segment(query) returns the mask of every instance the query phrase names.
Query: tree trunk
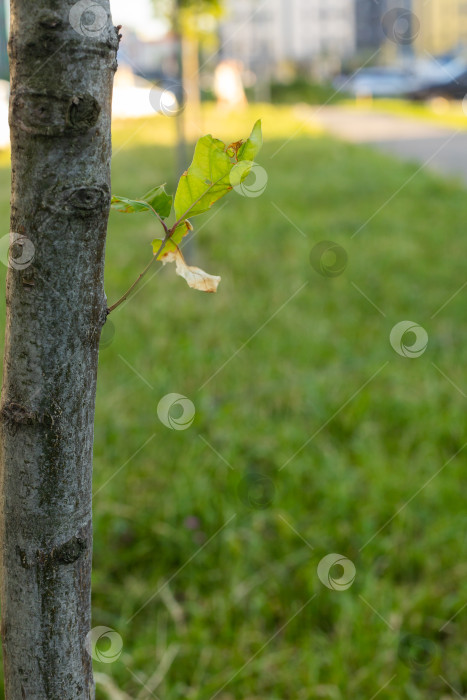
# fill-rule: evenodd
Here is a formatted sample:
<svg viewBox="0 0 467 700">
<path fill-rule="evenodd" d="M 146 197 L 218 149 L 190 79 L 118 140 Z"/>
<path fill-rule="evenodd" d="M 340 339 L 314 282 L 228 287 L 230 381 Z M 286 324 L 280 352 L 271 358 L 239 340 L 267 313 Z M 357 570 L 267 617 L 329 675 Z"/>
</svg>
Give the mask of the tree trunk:
<svg viewBox="0 0 467 700">
<path fill-rule="evenodd" d="M 90 626 L 90 585 L 92 546 L 91 496 L 93 428 L 99 337 L 106 318 L 106 300 L 103 287 L 104 250 L 110 199 L 110 126 L 112 79 L 116 68 L 117 32 L 112 25 L 108 0 L 32 0 L 11 0 L 11 30 L 9 48 L 12 83 L 10 109 L 12 156 L 11 232 L 13 237 L 7 281 L 7 319 L 0 429 L 0 545 L 2 628 L 6 700 L 77 700 L 94 698 L 91 658 L 84 645 Z"/>
</svg>

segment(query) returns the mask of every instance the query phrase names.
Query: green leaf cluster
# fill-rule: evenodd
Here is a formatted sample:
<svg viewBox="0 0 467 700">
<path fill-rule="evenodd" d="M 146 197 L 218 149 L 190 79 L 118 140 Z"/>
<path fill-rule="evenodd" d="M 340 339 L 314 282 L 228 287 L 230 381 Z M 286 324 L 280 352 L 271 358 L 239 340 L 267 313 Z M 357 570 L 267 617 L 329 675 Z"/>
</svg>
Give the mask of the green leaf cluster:
<svg viewBox="0 0 467 700">
<path fill-rule="evenodd" d="M 236 186 L 242 183 L 250 173 L 263 142 L 261 120 L 254 125 L 251 135 L 247 138 L 228 145 L 210 135 L 203 136 L 196 144 L 193 160 L 188 169 L 181 177 L 174 198 L 167 193 L 164 185 L 154 187 L 139 199 L 135 200 L 120 196 L 112 196 L 111 208 L 121 213 L 135 213 L 150 212 L 158 219 L 164 230 L 164 237 L 153 240 L 153 252 L 159 260 L 176 250 L 186 234 L 193 228 L 190 219 L 207 211 L 218 201 Z M 173 210 L 175 219 L 170 228 L 166 222 Z"/>
</svg>

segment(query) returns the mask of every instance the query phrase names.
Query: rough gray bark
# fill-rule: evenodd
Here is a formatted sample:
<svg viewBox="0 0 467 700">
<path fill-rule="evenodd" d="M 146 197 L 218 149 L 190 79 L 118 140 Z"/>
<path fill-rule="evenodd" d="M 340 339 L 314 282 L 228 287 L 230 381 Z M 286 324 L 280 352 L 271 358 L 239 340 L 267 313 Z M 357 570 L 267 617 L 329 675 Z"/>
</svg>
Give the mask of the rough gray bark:
<svg viewBox="0 0 467 700">
<path fill-rule="evenodd" d="M 110 194 L 110 122 L 112 79 L 116 68 L 117 32 L 112 25 L 108 0 L 71 2 L 67 0 L 11 0 L 11 30 L 9 46 L 12 85 L 10 111 L 12 158 L 11 231 L 20 236 L 13 250 L 7 281 L 7 319 L 3 385 L 0 414 L 0 545 L 2 628 L 6 700 L 87 700 L 94 697 L 91 660 L 84 645 L 90 626 L 90 583 L 92 544 L 91 497 L 93 425 L 99 336 L 107 314 L 102 275 Z M 28 266 L 33 243 L 34 259 Z"/>
</svg>

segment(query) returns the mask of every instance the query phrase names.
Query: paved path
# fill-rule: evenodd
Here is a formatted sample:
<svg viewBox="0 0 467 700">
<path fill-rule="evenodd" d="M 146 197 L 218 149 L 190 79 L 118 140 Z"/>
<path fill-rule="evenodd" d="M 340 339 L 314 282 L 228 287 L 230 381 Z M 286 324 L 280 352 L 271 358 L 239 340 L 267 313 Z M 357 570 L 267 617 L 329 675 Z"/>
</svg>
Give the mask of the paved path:
<svg viewBox="0 0 467 700">
<path fill-rule="evenodd" d="M 355 109 L 339 107 L 322 107 L 309 112 L 314 121 L 318 121 L 324 129 L 341 138 L 356 143 L 365 143 L 396 156 L 423 164 L 438 172 L 453 176 L 460 176 L 467 184 L 467 131 L 458 132 L 454 129 L 438 126 L 425 121 Z"/>
</svg>

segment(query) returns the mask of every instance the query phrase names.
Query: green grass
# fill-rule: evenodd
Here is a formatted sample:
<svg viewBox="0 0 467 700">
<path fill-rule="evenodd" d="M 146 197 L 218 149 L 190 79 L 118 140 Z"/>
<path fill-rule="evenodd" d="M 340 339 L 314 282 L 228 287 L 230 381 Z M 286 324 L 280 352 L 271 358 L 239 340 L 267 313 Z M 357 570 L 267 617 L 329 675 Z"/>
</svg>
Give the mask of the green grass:
<svg viewBox="0 0 467 700">
<path fill-rule="evenodd" d="M 161 680 L 153 696 L 167 700 L 295 700 L 372 698 L 384 685 L 377 699 L 437 700 L 457 697 L 443 678 L 460 694 L 466 693 L 465 646 L 467 585 L 467 520 L 464 491 L 467 447 L 435 477 L 435 473 L 465 444 L 465 398 L 432 364 L 467 394 L 465 310 L 465 289 L 435 314 L 467 280 L 467 197 L 459 186 L 422 171 L 353 238 L 354 234 L 418 168 L 367 150 L 301 131 L 275 155 L 287 135 L 300 128 L 291 110 L 264 107 L 266 142 L 260 161 L 270 174 L 267 192 L 255 200 L 232 194 L 217 214 L 198 219 L 193 262 L 223 278 L 217 296 L 192 291 L 166 267 L 110 317 L 116 334 L 101 352 L 95 436 L 95 531 L 93 624 L 114 628 L 123 638 L 124 652 L 114 664 L 95 663 L 100 682 L 98 698 L 150 698 L 142 686 L 159 667 Z M 162 181 L 174 185 L 170 124 L 155 117 L 130 140 L 139 123 L 128 123 L 115 129 L 113 192 L 131 197 Z M 115 301 L 149 260 L 154 225 L 150 217 L 112 214 L 108 242 L 106 284 L 109 301 Z M 429 334 L 428 351 L 415 361 L 399 357 L 388 342 L 392 326 L 406 318 L 421 324 Z M 173 391 L 189 397 L 197 407 L 194 424 L 187 431 L 170 431 L 158 421 L 156 410 L 160 398 Z M 327 590 L 317 577 L 317 564 L 333 551 L 352 559 L 357 571 L 354 585 L 342 592 Z M 322 239 L 344 246 L 350 259 L 345 273 L 334 279 L 322 277 L 309 265 L 310 250 Z M 209 110 L 204 129 L 233 140 L 247 133 L 260 109 L 223 119 Z M 262 509 L 247 506 L 262 490 L 248 486 L 250 472 L 264 475 L 269 506 Z M 8 172 L 2 169 L 0 214 L 7 231 Z M 406 653 L 406 635 L 413 648 L 427 649 L 427 656 Z M 381 316 L 354 284 L 386 315 Z"/>
</svg>

